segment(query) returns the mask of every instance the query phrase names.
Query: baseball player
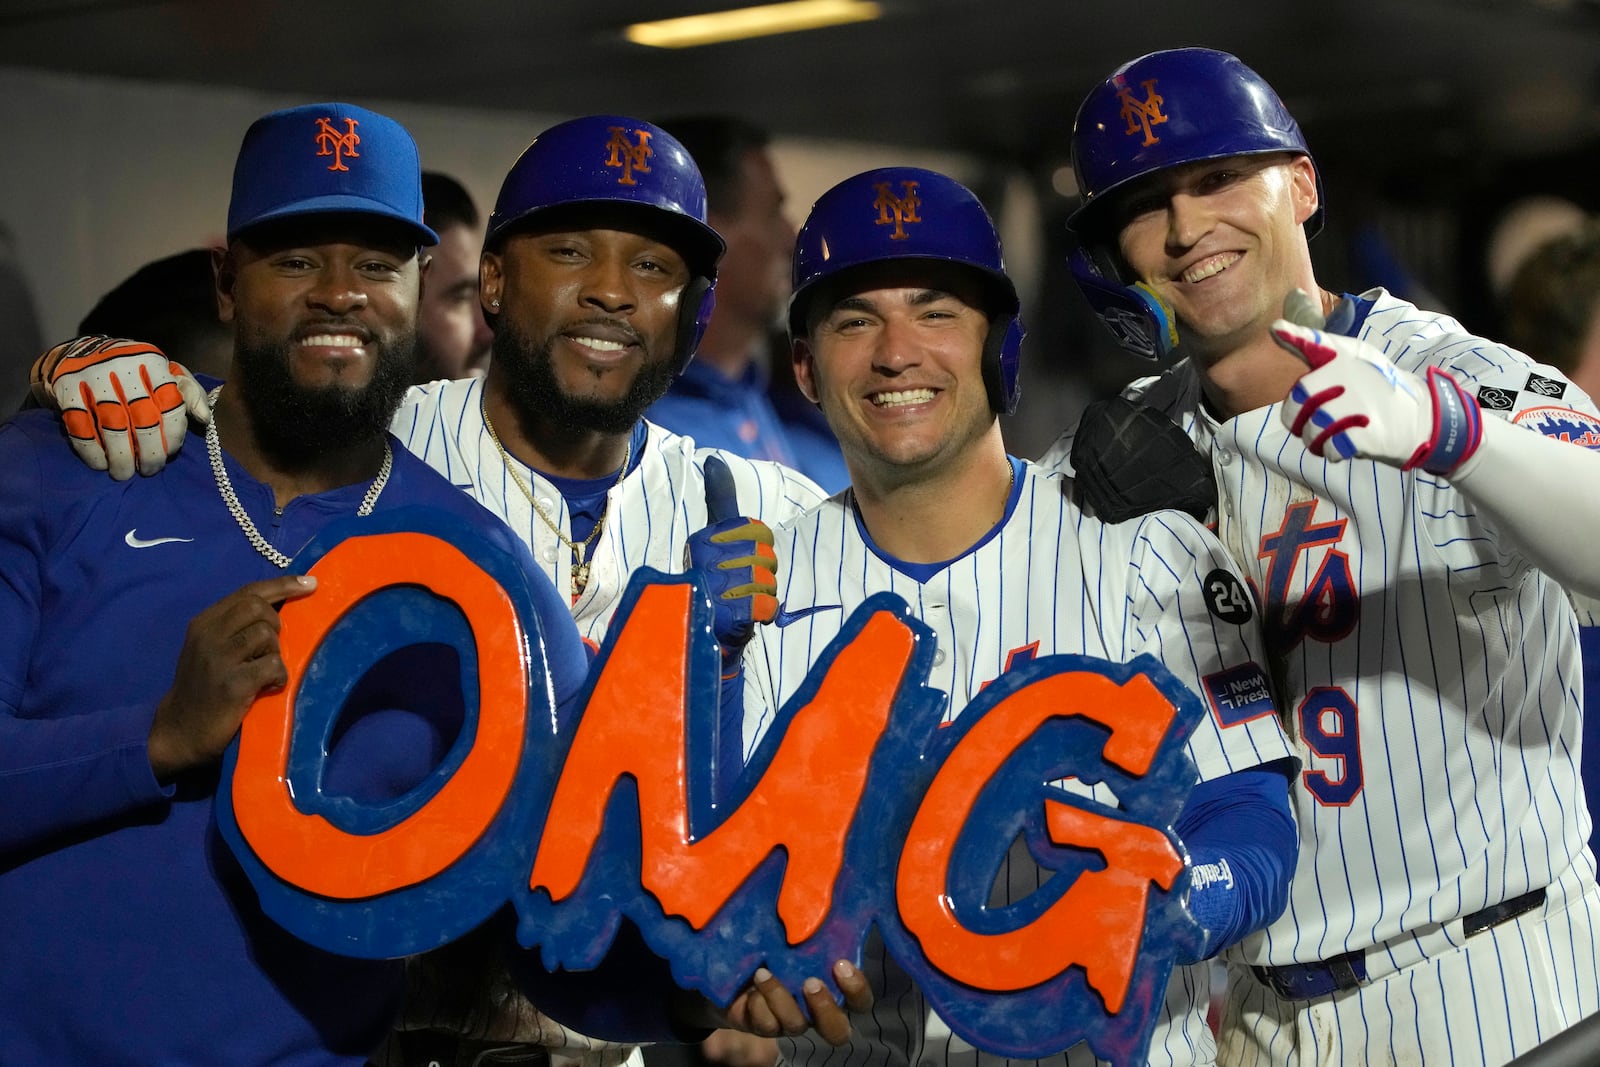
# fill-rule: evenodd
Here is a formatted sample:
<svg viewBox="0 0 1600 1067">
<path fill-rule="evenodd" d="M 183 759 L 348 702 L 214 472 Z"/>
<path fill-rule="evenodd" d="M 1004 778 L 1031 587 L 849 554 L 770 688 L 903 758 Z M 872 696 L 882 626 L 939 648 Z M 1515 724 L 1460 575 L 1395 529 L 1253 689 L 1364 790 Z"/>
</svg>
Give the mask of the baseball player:
<svg viewBox="0 0 1600 1067">
<path fill-rule="evenodd" d="M 509 524 L 570 602 L 581 633 L 592 644 L 602 641 L 630 573 L 639 566 L 681 571 L 687 552 L 710 579 L 726 654 L 734 658 L 756 601 L 736 572 L 716 570 L 716 562 L 748 555 L 748 539 L 712 541 L 719 532 L 760 527 L 737 516 L 707 513 L 706 462 L 713 457 L 727 469 L 741 511 L 772 524 L 823 499 L 816 486 L 796 471 L 697 446 L 642 419 L 641 414 L 688 363 L 711 310 L 721 239 L 705 222 L 705 190 L 696 165 L 674 138 L 647 122 L 598 114 L 557 124 L 536 137 L 507 173 L 489 221 L 480 279 L 481 301 L 496 334 L 487 377 L 433 383 L 409 391 L 390 429 L 406 447 Z M 204 413 L 180 367 L 175 376 L 158 352 L 80 371 L 36 367 L 69 420 L 112 414 L 117 431 L 94 426 L 70 432 L 81 455 L 116 478 L 154 472 L 182 442 L 186 408 Z M 802 1017 L 784 1009 L 773 1015 L 762 1004 L 753 1025 L 798 1027 Z"/>
<path fill-rule="evenodd" d="M 1210 461 L 1220 491 L 1217 530 L 1252 584 L 1276 683 L 1305 763 L 1294 795 L 1302 845 L 1287 910 L 1235 949 L 1219 1061 L 1229 1064 L 1504 1063 L 1600 1007 L 1596 885 L 1579 770 L 1580 671 L 1574 614 L 1556 581 L 1592 592 L 1599 554 L 1569 530 L 1592 505 L 1569 487 L 1595 484 L 1600 417 L 1591 401 L 1553 370 L 1379 290 L 1342 298 L 1317 287 L 1306 242 L 1323 220 L 1322 185 L 1299 128 L 1269 85 L 1232 55 L 1189 47 L 1147 55 L 1120 68 L 1091 91 L 1078 111 L 1072 149 L 1084 201 L 1069 223 L 1080 243 L 1072 270 L 1093 305 L 1128 347 L 1152 356 L 1174 344 L 1181 360 L 1163 375 L 1133 383 L 1125 394 L 1172 417 Z M 1042 460 L 1046 466 L 1097 462 L 1074 451 L 1068 434 Z"/>
<path fill-rule="evenodd" d="M 1107 525 L 1079 510 L 1062 478 L 1006 455 L 997 417 L 1017 402 L 1022 324 L 994 226 L 974 194 L 946 176 L 914 167 L 859 173 L 818 199 L 797 238 L 790 323 L 798 383 L 824 412 L 844 451 L 853 486 L 776 530 L 782 612 L 746 648 L 746 751 L 753 751 L 777 709 L 797 690 L 818 655 L 864 598 L 883 591 L 899 594 L 937 635 L 930 686 L 949 694 L 944 720 L 953 722 L 984 685 L 1033 657 L 1069 653 L 1122 662 L 1149 652 L 1196 692 L 1213 694 L 1210 710 L 1188 747 L 1201 777 L 1176 827 L 1198 869 L 1230 874 L 1191 894 L 1191 906 L 1209 932 L 1201 960 L 1277 914 L 1296 845 L 1286 794 L 1292 754 L 1270 700 L 1243 588 L 1221 546 L 1190 515 L 1160 510 L 1121 525 Z M 867 956 L 876 1000 L 870 1020 L 857 1018 L 850 1048 L 834 1049 L 805 1037 L 782 1041 L 784 1058 L 798 1064 L 999 1064 L 953 1035 L 906 973 L 874 943 Z M 1212 1063 L 1214 1044 L 1205 1021 L 1209 966 L 1175 971 L 1152 1045 L 1152 1063 Z M 1038 889 L 1045 875 L 1020 847 L 1010 855 L 998 905 L 1018 902 Z M 1217 679 L 1230 671 L 1253 680 L 1254 699 L 1224 708 L 1215 701 Z M 1079 1065 L 1095 1059 L 1082 1045 L 1048 1062 Z M 1066 787 L 1109 802 L 1107 790 L 1075 782 Z"/>
<path fill-rule="evenodd" d="M 219 841 L 213 813 L 221 757 L 257 694 L 287 681 L 276 607 L 314 592 L 315 578 L 284 574 L 285 557 L 336 521 L 380 524 L 399 507 L 440 509 L 487 544 L 524 561 L 528 552 L 508 531 L 384 433 L 410 372 L 424 254 L 436 236 L 423 222 L 417 146 L 394 120 L 349 104 L 329 103 L 274 111 L 251 124 L 239 152 L 216 283 L 220 310 L 237 329 L 231 380 L 216 398 L 214 422 L 159 480 L 111 481 L 91 473 L 60 448 L 60 424 L 40 411 L 24 412 L 0 428 L 0 792 L 0 935 L 7 947 L 0 973 L 0 1063 L 361 1063 L 391 1024 L 406 984 L 401 963 L 346 958 L 301 943 L 267 918 L 239 866 Z M 440 665 L 424 653 L 370 675 L 343 714 L 352 720 L 318 780 L 324 793 L 391 801 L 447 753 L 452 726 L 423 699 Z M 587 665 L 579 638 L 553 585 L 527 561 L 528 593 L 539 617 L 551 691 L 562 704 L 579 698 Z M 362 151 L 334 174 L 318 141 L 359 127 Z M 74 344 L 68 358 L 91 360 L 119 343 Z"/>
</svg>

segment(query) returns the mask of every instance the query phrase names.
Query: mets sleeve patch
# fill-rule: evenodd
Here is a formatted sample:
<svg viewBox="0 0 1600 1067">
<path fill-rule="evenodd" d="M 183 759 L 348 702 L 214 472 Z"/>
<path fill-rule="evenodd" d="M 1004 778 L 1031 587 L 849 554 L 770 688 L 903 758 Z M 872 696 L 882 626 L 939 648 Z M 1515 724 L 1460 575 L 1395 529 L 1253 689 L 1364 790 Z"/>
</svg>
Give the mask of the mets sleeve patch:
<svg viewBox="0 0 1600 1067">
<path fill-rule="evenodd" d="M 1553 405 L 1533 407 L 1519 412 L 1512 418 L 1512 422 L 1548 436 L 1592 449 L 1600 449 L 1600 420 L 1592 415 L 1566 407 Z"/>
<path fill-rule="evenodd" d="M 1261 668 L 1255 662 L 1246 662 L 1220 672 L 1204 676 L 1201 681 L 1211 708 L 1221 727 L 1226 728 L 1276 713 L 1267 680 Z"/>
</svg>

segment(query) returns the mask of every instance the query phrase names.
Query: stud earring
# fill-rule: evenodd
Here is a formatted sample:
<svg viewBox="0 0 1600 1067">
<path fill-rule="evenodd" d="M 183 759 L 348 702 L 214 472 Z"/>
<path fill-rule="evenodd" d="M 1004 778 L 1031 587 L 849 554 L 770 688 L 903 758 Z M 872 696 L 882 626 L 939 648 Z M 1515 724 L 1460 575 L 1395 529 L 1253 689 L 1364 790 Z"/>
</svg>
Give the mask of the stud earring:
<svg viewBox="0 0 1600 1067">
<path fill-rule="evenodd" d="M 490 305 L 492 309 L 498 311 L 500 307 L 500 300 L 497 298 L 491 300 Z"/>
</svg>

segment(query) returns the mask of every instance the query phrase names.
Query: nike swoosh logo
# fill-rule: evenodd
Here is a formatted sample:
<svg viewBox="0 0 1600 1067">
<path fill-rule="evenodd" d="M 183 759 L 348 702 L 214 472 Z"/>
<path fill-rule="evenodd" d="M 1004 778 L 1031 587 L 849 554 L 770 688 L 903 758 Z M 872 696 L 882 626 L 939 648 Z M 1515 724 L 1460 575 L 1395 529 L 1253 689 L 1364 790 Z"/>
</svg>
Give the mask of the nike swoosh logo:
<svg viewBox="0 0 1600 1067">
<path fill-rule="evenodd" d="M 814 605 L 809 607 L 798 609 L 792 612 L 781 608 L 772 621 L 774 625 L 781 628 L 822 611 L 841 610 L 843 605 Z"/>
<path fill-rule="evenodd" d="M 140 549 L 148 548 L 170 543 L 187 543 L 192 542 L 193 538 L 167 537 L 160 537 L 147 540 L 137 537 L 136 528 L 129 530 L 125 536 L 125 543 L 133 548 Z"/>
</svg>

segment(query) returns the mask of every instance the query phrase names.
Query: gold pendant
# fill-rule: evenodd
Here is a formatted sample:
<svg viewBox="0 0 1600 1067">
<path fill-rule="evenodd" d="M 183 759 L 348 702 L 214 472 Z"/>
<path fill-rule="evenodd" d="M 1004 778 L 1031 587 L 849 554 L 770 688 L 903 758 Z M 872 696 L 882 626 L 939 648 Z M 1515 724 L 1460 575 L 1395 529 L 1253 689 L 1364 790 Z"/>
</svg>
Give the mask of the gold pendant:
<svg viewBox="0 0 1600 1067">
<path fill-rule="evenodd" d="M 572 597 L 575 602 L 585 590 L 589 575 L 589 564 L 583 560 L 574 564 L 571 571 Z"/>
</svg>

